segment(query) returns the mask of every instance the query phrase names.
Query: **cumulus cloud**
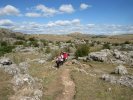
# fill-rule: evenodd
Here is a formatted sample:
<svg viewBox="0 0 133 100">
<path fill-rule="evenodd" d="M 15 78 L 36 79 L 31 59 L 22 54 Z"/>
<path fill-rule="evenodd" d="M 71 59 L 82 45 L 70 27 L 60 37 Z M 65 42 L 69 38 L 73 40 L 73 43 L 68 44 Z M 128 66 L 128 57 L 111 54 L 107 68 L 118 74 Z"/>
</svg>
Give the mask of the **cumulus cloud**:
<svg viewBox="0 0 133 100">
<path fill-rule="evenodd" d="M 119 25 L 111 24 L 113 25 L 109 24 L 110 25 L 106 24 L 82 24 L 80 21 L 80 19 L 66 20 L 62 20 L 52 21 L 45 23 L 29 22 L 16 23 L 8 19 L 3 19 L 1 20 L 0 21 L 0 27 L 9 28 L 10 28 L 16 31 L 27 33 L 50 34 L 65 34 L 75 32 L 79 32 L 89 34 L 94 34 L 101 35 L 99 34 L 109 35 L 113 35 L 125 33 L 130 34 L 128 33 L 133 34 L 133 25 Z"/>
<path fill-rule="evenodd" d="M 72 19 L 72 24 L 76 24 L 74 25 L 80 24 L 80 20 L 78 19 L 74 19 L 73 21 Z"/>
<path fill-rule="evenodd" d="M 61 12 L 67 13 L 71 13 L 75 11 L 72 5 L 70 4 L 64 4 L 60 6 L 59 9 Z"/>
<path fill-rule="evenodd" d="M 0 21 L 0 26 L 12 26 L 14 24 L 11 20 L 7 19 L 3 19 L 1 20 Z"/>
<path fill-rule="evenodd" d="M 1 8 L 0 9 L 0 16 L 9 15 L 19 15 L 20 11 L 15 7 L 11 5 L 6 5 L 5 7 Z"/>
<path fill-rule="evenodd" d="M 41 4 L 36 6 L 36 10 L 38 10 L 44 13 L 42 14 L 45 16 L 52 16 L 58 12 L 56 9 L 47 7 L 44 5 Z"/>
<path fill-rule="evenodd" d="M 58 20 L 54 22 L 50 22 L 46 25 L 49 27 L 58 26 L 62 26 L 75 25 L 80 24 L 80 20 L 78 19 L 75 19 L 71 20 Z"/>
<path fill-rule="evenodd" d="M 86 8 L 90 7 L 92 6 L 84 3 L 81 3 L 80 5 L 80 9 L 83 10 L 88 9 Z"/>
<path fill-rule="evenodd" d="M 25 16 L 30 17 L 49 17 L 53 16 L 57 14 L 69 13 L 69 14 L 74 12 L 75 10 L 71 4 L 62 4 L 58 9 L 54 8 L 48 7 L 42 4 L 40 4 L 36 6 L 31 8 L 32 9 L 28 8 L 26 9 L 31 10 L 33 11 L 31 12 L 29 12 L 25 14 Z"/>
<path fill-rule="evenodd" d="M 26 13 L 25 16 L 30 17 L 40 17 L 42 15 L 40 13 L 36 13 L 32 12 L 34 13 L 30 12 L 32 13 Z"/>
</svg>

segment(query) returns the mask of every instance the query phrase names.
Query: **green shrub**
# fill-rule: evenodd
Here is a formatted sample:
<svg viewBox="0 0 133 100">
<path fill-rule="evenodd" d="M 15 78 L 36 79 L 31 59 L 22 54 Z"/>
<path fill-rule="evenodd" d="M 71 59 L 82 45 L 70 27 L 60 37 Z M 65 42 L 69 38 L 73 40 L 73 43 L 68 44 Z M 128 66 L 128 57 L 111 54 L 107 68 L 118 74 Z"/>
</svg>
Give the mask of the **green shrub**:
<svg viewBox="0 0 133 100">
<path fill-rule="evenodd" d="M 29 38 L 29 41 L 35 41 L 37 40 L 33 37 Z"/>
<path fill-rule="evenodd" d="M 76 53 L 75 51 L 75 56 L 76 58 L 86 56 L 88 55 L 90 47 L 89 49 L 89 46 L 86 44 L 81 44 L 83 45 L 79 45 L 77 48 Z"/>
<path fill-rule="evenodd" d="M 125 41 L 124 44 L 130 44 L 130 42 L 129 41 Z"/>
<path fill-rule="evenodd" d="M 103 49 L 110 49 L 111 48 L 109 43 L 105 43 L 103 46 Z"/>
<path fill-rule="evenodd" d="M 45 53 L 50 53 L 51 51 L 50 47 L 47 47 L 45 51 Z"/>
<path fill-rule="evenodd" d="M 66 41 L 66 43 L 71 43 L 71 40 L 67 40 L 69 41 Z"/>
<path fill-rule="evenodd" d="M 32 41 L 30 45 L 34 47 L 39 47 L 39 43 L 38 45 L 37 41 Z"/>
<path fill-rule="evenodd" d="M 6 41 L 1 41 L 0 44 L 0 46 L 7 46 L 8 45 Z"/>
<path fill-rule="evenodd" d="M 96 44 L 92 43 L 90 45 L 91 47 L 95 47 L 93 46 Z"/>
<path fill-rule="evenodd" d="M 14 46 L 1 46 L 0 49 L 0 56 L 3 56 L 4 54 L 12 52 L 12 49 L 16 47 Z"/>
<path fill-rule="evenodd" d="M 119 46 L 121 44 L 118 43 L 114 43 L 113 46 Z"/>
<path fill-rule="evenodd" d="M 49 60 L 53 60 L 55 57 L 59 56 L 59 55 L 61 51 L 59 50 L 54 50 L 52 51 L 51 52 L 51 58 L 50 56 Z"/>
<path fill-rule="evenodd" d="M 16 39 L 21 40 L 25 40 L 25 37 L 23 36 L 17 36 Z"/>
<path fill-rule="evenodd" d="M 13 44 L 16 45 L 23 45 L 25 43 L 22 41 L 17 41 Z"/>
<path fill-rule="evenodd" d="M 48 46 L 48 41 L 46 40 L 41 40 L 41 42 L 42 42 L 44 46 Z"/>
</svg>

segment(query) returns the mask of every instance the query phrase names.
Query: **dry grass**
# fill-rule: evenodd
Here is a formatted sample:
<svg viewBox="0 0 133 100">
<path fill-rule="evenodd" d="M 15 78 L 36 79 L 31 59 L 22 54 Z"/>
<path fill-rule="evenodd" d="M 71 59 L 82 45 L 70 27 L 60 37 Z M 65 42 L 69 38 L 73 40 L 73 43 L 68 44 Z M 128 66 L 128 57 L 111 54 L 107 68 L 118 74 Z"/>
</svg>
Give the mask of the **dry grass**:
<svg viewBox="0 0 133 100">
<path fill-rule="evenodd" d="M 90 47 L 90 52 L 94 52 L 99 51 L 102 49 L 102 46 L 98 45 L 99 46 Z"/>
<path fill-rule="evenodd" d="M 132 95 L 133 89 L 126 87 L 114 84 L 111 84 L 99 79 L 99 77 L 95 77 L 76 71 L 72 71 L 71 75 L 76 85 L 76 89 L 75 100 L 131 100 L 133 97 Z M 62 71 L 65 67 L 63 67 L 58 70 L 53 69 L 52 67 L 54 64 L 54 62 L 48 62 L 44 64 L 40 64 L 37 62 L 30 62 L 29 73 L 34 77 L 38 77 L 36 78 L 42 79 L 43 91 L 43 99 L 48 100 L 53 100 L 61 94 L 63 90 L 63 86 L 61 85 L 60 76 L 60 75 Z M 111 73 L 114 69 L 117 66 L 115 65 L 105 63 L 97 62 L 80 62 L 82 63 L 86 63 L 84 64 L 94 66 L 91 68 L 86 66 L 84 68 L 86 71 L 96 75 L 101 76 L 103 72 L 104 73 Z M 16 61 L 20 62 L 24 60 L 25 60 L 25 58 L 35 59 L 40 57 L 42 55 L 40 54 L 38 55 L 34 54 L 16 53 L 13 54 L 15 58 L 13 59 L 19 59 Z M 74 65 L 70 66 L 65 66 L 68 68 L 72 70 L 73 70 L 74 67 L 77 67 L 77 65 Z M 133 70 L 129 69 L 130 71 L 128 72 L 132 73 L 133 71 Z M 109 88 L 111 88 L 111 91 L 109 91 Z M 11 54 L 10 57 L 12 57 Z"/>
<path fill-rule="evenodd" d="M 133 89 L 131 88 L 130 88 L 116 84 L 111 84 L 102 80 L 99 78 L 102 74 L 103 73 L 110 73 L 114 70 L 115 66 L 115 65 L 103 63 L 95 62 L 89 62 L 88 64 L 94 66 L 90 69 L 91 68 L 85 68 L 86 71 L 92 70 L 88 73 L 97 74 L 95 75 L 99 77 L 95 77 L 93 76 L 87 75 L 84 73 L 79 72 L 77 71 L 73 71 L 71 74 L 74 81 L 76 85 L 76 91 L 75 100 L 131 100 L 133 97 L 132 92 L 133 94 Z M 109 89 L 109 88 L 111 88 L 110 92 Z"/>
<path fill-rule="evenodd" d="M 132 42 L 133 44 L 133 35 L 119 35 L 115 36 L 110 36 L 103 38 L 97 37 L 99 38 L 93 38 L 92 40 L 104 42 L 117 43 L 124 43 L 126 41 Z"/>
<path fill-rule="evenodd" d="M 42 55 L 44 54 L 40 53 L 36 53 L 32 52 L 34 53 L 30 52 L 28 53 L 18 52 L 14 52 L 16 53 L 10 53 L 5 55 L 10 58 L 14 63 L 19 64 L 21 62 L 27 61 L 27 59 L 32 60 L 38 58 Z"/>
<path fill-rule="evenodd" d="M 36 35 L 38 34 L 34 34 L 29 36 L 30 37 L 35 37 L 39 39 L 44 39 L 52 41 L 68 41 L 74 39 L 72 37 L 65 35 L 56 35 L 50 34 L 52 35 L 48 34 L 42 34 Z"/>
<path fill-rule="evenodd" d="M 13 95 L 14 93 L 14 92 L 11 85 L 10 80 L 11 80 L 11 76 L 6 73 L 2 70 L 0 68 L 0 100 L 8 100 L 9 96 Z"/>
<path fill-rule="evenodd" d="M 38 77 L 38 78 L 43 80 L 42 84 L 43 86 L 43 94 L 44 92 L 43 99 L 46 100 L 55 100 L 56 97 L 62 93 L 63 87 L 61 84 L 60 77 L 61 70 L 56 70 L 51 67 L 51 62 L 50 62 L 46 64 L 39 64 L 34 62 L 33 64 L 33 61 L 30 65 L 30 66 L 29 70 L 31 75 L 34 77 Z"/>
<path fill-rule="evenodd" d="M 108 83 L 101 80 L 97 78 L 90 76 L 88 76 L 82 73 L 77 72 L 73 72 L 72 75 L 73 78 L 76 85 L 76 91 L 75 100 L 131 100 L 133 97 L 132 92 L 133 94 L 133 89 L 131 89 L 127 87 L 122 86 Z M 109 88 L 111 88 L 111 91 L 109 91 Z"/>
</svg>

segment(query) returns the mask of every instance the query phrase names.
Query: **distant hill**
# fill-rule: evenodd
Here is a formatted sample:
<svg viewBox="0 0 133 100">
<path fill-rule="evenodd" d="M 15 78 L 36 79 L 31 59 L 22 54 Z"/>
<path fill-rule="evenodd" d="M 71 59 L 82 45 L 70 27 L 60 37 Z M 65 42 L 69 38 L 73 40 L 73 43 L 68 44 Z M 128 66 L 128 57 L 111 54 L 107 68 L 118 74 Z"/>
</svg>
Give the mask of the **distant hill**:
<svg viewBox="0 0 133 100">
<path fill-rule="evenodd" d="M 0 28 L 0 39 L 5 39 L 10 38 L 19 39 L 20 37 L 20 39 L 24 37 L 26 35 L 20 32 L 15 32 L 11 30 L 2 28 Z"/>
<path fill-rule="evenodd" d="M 94 35 L 87 34 L 83 34 L 79 32 L 73 32 L 75 33 L 71 33 L 67 35 L 74 38 L 81 38 L 79 39 L 83 38 L 86 39 L 84 38 L 89 38 L 93 36 Z"/>
</svg>

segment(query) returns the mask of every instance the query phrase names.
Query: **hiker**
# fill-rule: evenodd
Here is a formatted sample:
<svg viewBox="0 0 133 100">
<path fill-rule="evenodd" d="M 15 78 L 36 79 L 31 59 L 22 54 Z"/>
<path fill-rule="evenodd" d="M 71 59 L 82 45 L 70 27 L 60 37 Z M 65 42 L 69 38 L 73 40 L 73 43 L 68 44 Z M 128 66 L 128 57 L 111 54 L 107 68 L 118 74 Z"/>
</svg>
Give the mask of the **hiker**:
<svg viewBox="0 0 133 100">
<path fill-rule="evenodd" d="M 63 52 L 63 62 L 65 62 L 68 58 L 69 54 L 65 52 Z"/>
<path fill-rule="evenodd" d="M 61 64 L 62 66 L 63 64 L 63 56 L 61 55 L 59 55 L 56 60 L 56 62 L 57 66 L 55 67 L 59 68 Z"/>
</svg>

